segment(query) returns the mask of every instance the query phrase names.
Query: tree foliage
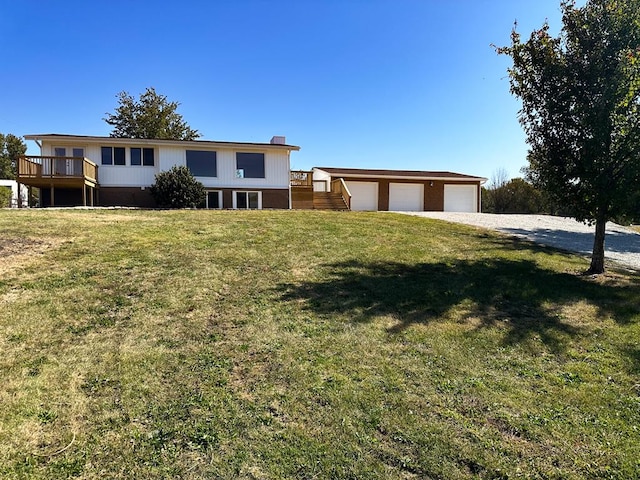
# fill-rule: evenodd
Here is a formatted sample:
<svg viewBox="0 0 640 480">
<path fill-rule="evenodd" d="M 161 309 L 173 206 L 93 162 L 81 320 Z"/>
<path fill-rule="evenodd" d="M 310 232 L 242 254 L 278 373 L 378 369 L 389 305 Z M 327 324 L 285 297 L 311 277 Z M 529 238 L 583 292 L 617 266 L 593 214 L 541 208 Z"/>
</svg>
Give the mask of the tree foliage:
<svg viewBox="0 0 640 480">
<path fill-rule="evenodd" d="M 165 208 L 196 208 L 204 204 L 206 194 L 203 184 L 197 181 L 187 166 L 173 166 L 171 169 L 160 173 L 155 176 L 155 182 L 150 188 L 151 195 L 159 206 Z"/>
<path fill-rule="evenodd" d="M 482 208 L 484 213 L 513 214 L 522 214 L 549 213 L 549 206 L 545 199 L 544 195 L 530 183 L 521 178 L 515 178 L 497 185 L 492 183 L 488 188 L 483 188 Z"/>
<path fill-rule="evenodd" d="M 190 127 L 177 111 L 179 103 L 168 101 L 166 96 L 158 94 L 153 87 L 149 87 L 140 97 L 139 101 L 124 91 L 120 92 L 117 96 L 119 105 L 113 114 L 107 113 L 106 122 L 114 128 L 109 136 L 123 138 L 165 139 L 178 140 L 193 140 L 200 137 L 200 133 Z"/>
<path fill-rule="evenodd" d="M 4 135 L 0 133 L 0 179 L 15 179 L 17 174 L 17 165 L 19 157 L 25 154 L 27 148 L 22 138 L 11 134 Z"/>
<path fill-rule="evenodd" d="M 509 55 L 514 62 L 509 71 L 511 92 L 522 100 L 519 118 L 527 136 L 529 147 L 527 177 L 576 218 L 596 225 L 590 273 L 604 272 L 604 246 L 606 222 L 611 219 L 634 214 L 637 208 L 640 188 L 640 0 L 588 0 L 583 7 L 577 9 L 573 0 L 564 0 L 561 4 L 564 25 L 558 37 L 550 36 L 548 23 L 533 32 L 525 43 L 514 28 L 511 37 L 511 46 L 498 48 L 498 53 Z"/>
</svg>

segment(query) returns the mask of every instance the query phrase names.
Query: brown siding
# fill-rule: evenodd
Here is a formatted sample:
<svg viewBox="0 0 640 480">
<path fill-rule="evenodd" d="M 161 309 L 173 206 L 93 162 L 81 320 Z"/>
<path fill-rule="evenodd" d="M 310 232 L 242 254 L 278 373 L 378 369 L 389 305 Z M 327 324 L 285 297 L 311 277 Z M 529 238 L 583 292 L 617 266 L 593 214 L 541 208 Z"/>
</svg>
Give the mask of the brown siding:
<svg viewBox="0 0 640 480">
<path fill-rule="evenodd" d="M 228 189 L 223 189 L 222 191 L 222 195 L 223 199 L 222 208 L 229 209 L 231 209 L 233 205 L 233 191 Z"/>
<path fill-rule="evenodd" d="M 98 205 L 103 206 L 122 206 L 153 208 L 157 206 L 147 187 L 143 190 L 139 187 L 104 187 L 99 189 L 98 194 Z"/>
<path fill-rule="evenodd" d="M 313 187 L 293 186 L 291 187 L 292 203 L 292 209 L 313 209 Z"/>
<path fill-rule="evenodd" d="M 390 181 L 386 179 L 379 179 L 378 182 L 378 211 L 389 211 L 389 185 Z"/>
<path fill-rule="evenodd" d="M 424 211 L 444 211 L 444 182 L 442 181 L 435 180 L 433 181 L 425 182 L 424 193 Z"/>
<path fill-rule="evenodd" d="M 270 189 L 268 190 L 262 190 L 262 207 L 270 209 L 289 209 L 289 189 Z"/>
</svg>

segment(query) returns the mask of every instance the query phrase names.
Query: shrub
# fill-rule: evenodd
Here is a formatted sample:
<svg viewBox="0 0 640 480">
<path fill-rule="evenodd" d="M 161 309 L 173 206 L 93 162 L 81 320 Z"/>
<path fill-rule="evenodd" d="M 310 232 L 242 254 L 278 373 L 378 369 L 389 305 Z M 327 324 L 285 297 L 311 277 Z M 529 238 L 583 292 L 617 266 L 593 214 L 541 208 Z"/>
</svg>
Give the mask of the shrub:
<svg viewBox="0 0 640 480">
<path fill-rule="evenodd" d="M 12 192 L 11 187 L 4 186 L 0 186 L 0 208 L 6 208 L 11 206 L 11 204 Z"/>
<path fill-rule="evenodd" d="M 155 176 L 155 182 L 150 188 L 150 192 L 158 206 L 165 208 L 195 208 L 204 204 L 205 200 L 205 190 L 203 184 L 197 181 L 189 169 L 185 166 L 174 166 L 170 170 L 160 173 Z"/>
</svg>

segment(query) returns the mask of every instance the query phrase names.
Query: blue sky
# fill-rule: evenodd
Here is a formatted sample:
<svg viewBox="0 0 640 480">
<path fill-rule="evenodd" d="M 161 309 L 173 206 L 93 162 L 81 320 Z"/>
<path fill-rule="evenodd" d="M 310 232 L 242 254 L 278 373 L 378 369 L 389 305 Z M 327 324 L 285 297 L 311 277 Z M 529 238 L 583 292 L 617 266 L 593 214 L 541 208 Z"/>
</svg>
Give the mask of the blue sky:
<svg viewBox="0 0 640 480">
<path fill-rule="evenodd" d="M 455 171 L 489 178 L 500 168 L 515 178 L 526 163 L 526 142 L 517 118 L 518 101 L 510 95 L 506 72 L 510 58 L 497 55 L 490 44 L 506 45 L 515 20 L 524 37 L 548 20 L 555 35 L 561 26 L 559 0 L 318 0 L 120 1 L 70 1 L 0 0 L 0 132 L 17 134 L 54 133 L 108 136 L 111 128 L 102 119 L 117 106 L 116 94 L 123 90 L 137 96 L 150 86 L 180 104 L 179 113 L 208 140 L 266 142 L 274 135 L 286 135 L 288 143 L 301 146 L 301 151 L 292 153 L 292 169 L 306 169 L 316 166 Z M 28 153 L 39 154 L 36 145 L 30 144 Z"/>
</svg>

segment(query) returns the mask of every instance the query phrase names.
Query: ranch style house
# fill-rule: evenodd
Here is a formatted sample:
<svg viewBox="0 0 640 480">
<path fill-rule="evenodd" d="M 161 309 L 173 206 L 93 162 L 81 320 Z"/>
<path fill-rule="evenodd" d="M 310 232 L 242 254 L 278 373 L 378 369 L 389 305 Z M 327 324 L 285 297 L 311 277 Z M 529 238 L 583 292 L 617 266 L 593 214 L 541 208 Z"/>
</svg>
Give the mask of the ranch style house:
<svg viewBox="0 0 640 480">
<path fill-rule="evenodd" d="M 440 172 L 317 167 L 310 171 L 290 171 L 290 153 L 299 151 L 300 147 L 286 143 L 285 137 L 275 135 L 269 143 L 228 142 L 200 140 L 191 141 L 123 138 L 53 134 L 24 135 L 25 140 L 35 141 L 40 149 L 40 156 L 24 156 L 19 159 L 17 181 L 28 188 L 31 196 L 33 189 L 39 189 L 39 206 L 109 206 L 156 207 L 148 188 L 155 182 L 155 175 L 177 165 L 186 165 L 206 189 L 206 200 L 203 209 L 330 209 L 334 210 L 453 211 L 480 212 L 481 185 L 488 179 L 458 173 Z"/>
</svg>

